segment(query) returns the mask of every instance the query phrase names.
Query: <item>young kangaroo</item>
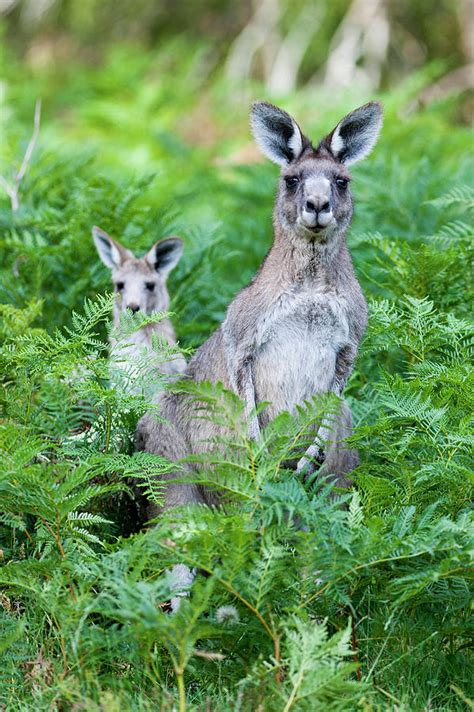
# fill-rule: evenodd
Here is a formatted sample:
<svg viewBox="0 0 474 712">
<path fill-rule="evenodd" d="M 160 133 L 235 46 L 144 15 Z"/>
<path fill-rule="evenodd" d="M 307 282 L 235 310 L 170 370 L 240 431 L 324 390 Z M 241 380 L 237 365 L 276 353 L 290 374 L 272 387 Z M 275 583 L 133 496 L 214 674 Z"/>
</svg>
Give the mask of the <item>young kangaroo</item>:
<svg viewBox="0 0 474 712">
<path fill-rule="evenodd" d="M 148 316 L 156 311 L 165 312 L 169 306 L 169 296 L 166 284 L 167 277 L 182 256 L 183 244 L 181 238 L 173 237 L 157 241 L 143 258 L 136 258 L 132 252 L 124 247 L 98 227 L 93 227 L 92 234 L 99 255 L 103 263 L 112 270 L 112 277 L 116 292 L 113 315 L 113 325 L 118 329 L 120 325 L 120 313 L 128 309 L 133 313 L 141 312 Z M 153 336 L 164 339 L 170 346 L 176 343 L 175 334 L 170 320 L 166 318 L 157 323 L 143 326 L 131 335 L 116 339 L 111 339 L 112 359 L 118 368 L 124 370 L 129 378 L 137 375 L 134 371 L 138 360 L 149 352 L 153 353 Z M 186 366 L 184 358 L 178 354 L 170 360 L 163 362 L 156 359 L 153 368 L 166 375 L 171 375 L 183 372 Z"/>
</svg>

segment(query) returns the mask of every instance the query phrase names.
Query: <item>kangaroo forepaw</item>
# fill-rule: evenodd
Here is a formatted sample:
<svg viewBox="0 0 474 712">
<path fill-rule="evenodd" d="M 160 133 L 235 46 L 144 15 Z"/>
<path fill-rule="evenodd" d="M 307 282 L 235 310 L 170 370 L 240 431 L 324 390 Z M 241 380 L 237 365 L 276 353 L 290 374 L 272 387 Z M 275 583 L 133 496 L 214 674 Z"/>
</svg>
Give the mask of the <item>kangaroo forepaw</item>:
<svg viewBox="0 0 474 712">
<path fill-rule="evenodd" d="M 311 445 L 307 450 L 305 454 L 298 462 L 296 471 L 298 475 L 303 475 L 305 479 L 311 476 L 325 460 L 325 456 L 322 450 L 316 445 Z"/>
</svg>

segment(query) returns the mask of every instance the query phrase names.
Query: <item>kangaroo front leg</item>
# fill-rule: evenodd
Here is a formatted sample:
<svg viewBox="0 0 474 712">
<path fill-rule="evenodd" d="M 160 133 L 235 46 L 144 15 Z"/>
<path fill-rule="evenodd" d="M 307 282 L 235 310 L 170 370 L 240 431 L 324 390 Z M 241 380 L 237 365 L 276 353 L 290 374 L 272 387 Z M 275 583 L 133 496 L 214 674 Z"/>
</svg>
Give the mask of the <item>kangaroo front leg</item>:
<svg viewBox="0 0 474 712">
<path fill-rule="evenodd" d="M 326 426 L 319 429 L 317 440 L 307 450 L 305 454 L 298 463 L 297 472 L 306 476 L 312 475 L 316 468 L 316 463 L 321 463 L 320 474 L 328 475 L 340 487 L 348 487 L 352 481 L 346 476 L 358 465 L 358 456 L 356 452 L 349 449 L 343 441 L 352 433 L 352 419 L 350 410 L 344 400 L 341 404 L 341 409 L 333 428 Z"/>
<path fill-rule="evenodd" d="M 248 319 L 242 321 L 242 312 L 247 310 L 243 304 L 242 294 L 234 300 L 229 309 L 227 317 L 222 327 L 224 353 L 230 388 L 245 402 L 245 414 L 248 425 L 248 437 L 254 441 L 260 437 L 260 429 L 256 411 L 256 400 L 253 373 L 253 356 L 255 352 L 257 310 L 247 315 Z"/>
<path fill-rule="evenodd" d="M 357 466 L 358 462 L 357 454 L 347 449 L 341 441 L 352 433 L 352 417 L 348 405 L 343 401 L 336 421 L 332 427 L 325 425 L 320 427 L 315 441 L 308 449 L 298 463 L 297 472 L 308 476 L 314 472 L 316 467 L 315 462 L 324 463 L 324 471 L 335 474 L 343 479 L 343 475 L 349 472 Z M 336 357 L 335 376 L 330 390 L 338 396 L 342 394 L 345 384 L 352 370 L 357 351 L 357 343 L 351 343 L 340 349 Z M 325 442 L 327 443 L 323 452 L 322 447 Z"/>
<path fill-rule="evenodd" d="M 250 362 L 247 362 L 241 369 L 237 377 L 238 394 L 241 394 L 245 403 L 245 414 L 248 425 L 248 437 L 252 440 L 257 440 L 260 435 L 260 428 L 256 412 L 255 389 L 254 390 L 253 376 Z"/>
<path fill-rule="evenodd" d="M 338 435 L 340 419 L 344 402 L 341 406 L 341 410 L 337 417 L 337 419 L 330 424 L 323 424 L 319 426 L 315 440 L 307 449 L 304 456 L 298 461 L 297 468 L 297 473 L 308 477 L 315 472 L 317 464 L 321 465 L 327 458 L 330 449 L 336 445 Z"/>
<path fill-rule="evenodd" d="M 341 409 L 337 424 L 337 428 L 326 452 L 326 456 L 321 468 L 321 474 L 326 474 L 335 482 L 338 487 L 347 487 L 351 485 L 352 481 L 347 475 L 358 466 L 359 460 L 357 451 L 350 449 L 344 441 L 348 437 L 352 434 L 352 417 L 350 409 L 346 402 L 342 402 Z"/>
<path fill-rule="evenodd" d="M 245 415 L 248 426 L 248 437 L 252 440 L 257 440 L 260 435 L 260 428 L 256 411 L 256 403 L 255 392 L 252 369 L 252 362 L 250 357 L 245 358 L 241 358 L 236 367 L 230 358 L 227 359 L 229 380 L 232 390 L 245 402 Z"/>
<path fill-rule="evenodd" d="M 303 474 L 307 477 L 314 473 L 316 467 L 316 463 L 322 464 L 325 460 L 325 451 L 329 446 L 324 443 L 332 442 L 334 435 L 334 429 L 330 429 L 325 426 L 320 426 L 317 436 L 313 444 L 310 445 L 305 452 L 305 455 L 298 461 L 297 468 L 297 474 Z"/>
</svg>

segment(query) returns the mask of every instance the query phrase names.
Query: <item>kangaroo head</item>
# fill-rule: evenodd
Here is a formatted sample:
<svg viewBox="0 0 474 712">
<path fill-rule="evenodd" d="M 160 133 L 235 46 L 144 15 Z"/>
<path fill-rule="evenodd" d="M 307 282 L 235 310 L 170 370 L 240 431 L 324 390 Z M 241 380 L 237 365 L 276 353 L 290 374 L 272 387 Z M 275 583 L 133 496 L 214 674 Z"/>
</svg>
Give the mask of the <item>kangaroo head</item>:
<svg viewBox="0 0 474 712">
<path fill-rule="evenodd" d="M 353 111 L 343 118 L 331 132 L 314 147 L 311 142 L 301 131 L 295 120 L 283 110 L 265 102 L 259 102 L 252 105 L 251 124 L 255 139 L 261 150 L 268 158 L 281 166 L 280 184 L 276 204 L 276 218 L 282 228 L 292 236 L 312 241 L 326 242 L 333 236 L 345 230 L 350 222 L 352 214 L 352 200 L 349 187 L 350 177 L 347 167 L 368 155 L 375 144 L 382 124 L 382 109 L 379 103 L 371 102 Z"/>
<path fill-rule="evenodd" d="M 124 247 L 105 232 L 99 228 L 94 226 L 92 230 L 93 239 L 102 262 L 112 270 L 112 278 L 116 293 L 114 316 L 117 321 L 121 311 L 128 309 L 134 313 L 141 311 L 147 315 L 157 311 L 167 311 L 169 304 L 169 297 L 166 285 L 168 275 L 178 262 L 182 254 L 183 248 L 182 240 L 178 237 L 172 237 L 157 241 L 143 258 L 136 258 L 132 252 Z"/>
</svg>

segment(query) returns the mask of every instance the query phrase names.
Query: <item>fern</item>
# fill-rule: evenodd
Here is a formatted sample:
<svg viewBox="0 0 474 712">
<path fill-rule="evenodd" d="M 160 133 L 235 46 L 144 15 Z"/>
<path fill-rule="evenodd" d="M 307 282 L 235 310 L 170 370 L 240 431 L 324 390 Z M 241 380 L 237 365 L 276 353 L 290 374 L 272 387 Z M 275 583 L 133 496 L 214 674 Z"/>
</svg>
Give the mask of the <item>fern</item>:
<svg viewBox="0 0 474 712">
<path fill-rule="evenodd" d="M 470 209 L 474 209 L 474 191 L 471 185 L 460 185 L 454 187 L 444 195 L 432 200 L 428 201 L 428 203 L 438 208 L 450 207 L 454 205 L 458 208 Z"/>
</svg>

